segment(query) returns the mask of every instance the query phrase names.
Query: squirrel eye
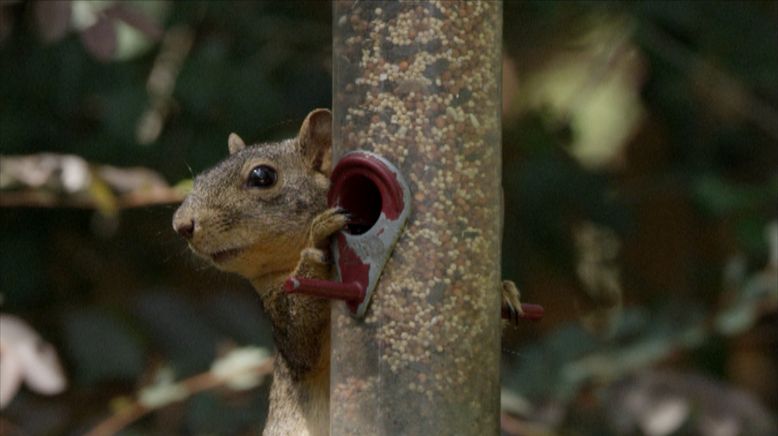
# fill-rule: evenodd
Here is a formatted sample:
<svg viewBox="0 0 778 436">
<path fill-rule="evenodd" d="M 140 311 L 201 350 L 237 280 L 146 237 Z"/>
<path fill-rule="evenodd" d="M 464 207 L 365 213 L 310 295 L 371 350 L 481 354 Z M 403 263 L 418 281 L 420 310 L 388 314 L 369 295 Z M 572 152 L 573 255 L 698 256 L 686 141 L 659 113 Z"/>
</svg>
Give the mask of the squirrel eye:
<svg viewBox="0 0 778 436">
<path fill-rule="evenodd" d="M 277 179 L 277 173 L 272 167 L 265 165 L 260 165 L 255 167 L 249 172 L 246 184 L 247 187 L 266 188 L 273 186 Z"/>
</svg>

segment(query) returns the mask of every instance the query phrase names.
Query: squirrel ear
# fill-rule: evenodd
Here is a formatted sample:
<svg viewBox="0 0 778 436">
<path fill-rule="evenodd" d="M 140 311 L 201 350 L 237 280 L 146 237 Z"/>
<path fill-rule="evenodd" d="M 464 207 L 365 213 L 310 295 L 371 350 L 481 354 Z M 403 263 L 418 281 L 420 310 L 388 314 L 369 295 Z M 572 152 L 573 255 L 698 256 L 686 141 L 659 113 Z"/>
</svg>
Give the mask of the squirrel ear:
<svg viewBox="0 0 778 436">
<path fill-rule="evenodd" d="M 230 154 L 234 154 L 239 151 L 246 147 L 244 141 L 240 137 L 240 136 L 235 133 L 231 133 L 228 138 L 228 148 Z"/>
<path fill-rule="evenodd" d="M 310 163 L 314 169 L 323 173 L 329 175 L 331 167 L 332 123 L 332 113 L 327 109 L 315 109 L 308 114 L 301 127 L 298 136 L 298 143 L 302 154 L 305 160 Z"/>
</svg>

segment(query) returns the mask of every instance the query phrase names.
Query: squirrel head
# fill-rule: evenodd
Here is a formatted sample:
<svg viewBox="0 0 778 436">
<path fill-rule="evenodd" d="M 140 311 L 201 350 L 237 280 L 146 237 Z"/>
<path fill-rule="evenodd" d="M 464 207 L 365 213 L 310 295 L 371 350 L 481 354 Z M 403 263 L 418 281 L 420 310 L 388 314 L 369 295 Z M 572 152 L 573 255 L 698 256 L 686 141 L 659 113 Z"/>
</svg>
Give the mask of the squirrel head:
<svg viewBox="0 0 778 436">
<path fill-rule="evenodd" d="M 326 196 L 331 168 L 331 112 L 326 109 L 317 109 L 308 114 L 300 129 L 297 137 L 279 142 L 247 146 L 237 134 L 233 133 L 228 138 L 229 157 L 195 178 L 192 191 L 173 215 L 173 228 L 187 240 L 191 249 L 198 255 L 210 261 L 219 269 L 237 273 L 249 279 L 257 278 L 271 273 L 292 270 L 307 242 L 309 228 L 314 217 L 326 209 Z"/>
</svg>

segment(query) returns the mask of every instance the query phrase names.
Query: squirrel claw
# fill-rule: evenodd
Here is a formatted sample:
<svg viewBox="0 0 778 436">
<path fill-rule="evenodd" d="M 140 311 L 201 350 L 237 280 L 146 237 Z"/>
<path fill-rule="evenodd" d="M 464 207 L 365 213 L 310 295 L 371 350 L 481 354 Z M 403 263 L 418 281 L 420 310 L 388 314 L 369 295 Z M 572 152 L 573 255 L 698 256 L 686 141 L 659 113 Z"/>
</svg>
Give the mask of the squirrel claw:
<svg viewBox="0 0 778 436">
<path fill-rule="evenodd" d="M 338 206 L 334 208 L 336 212 L 341 214 L 345 216 L 350 219 L 352 217 L 348 210 L 342 207 Z"/>
<path fill-rule="evenodd" d="M 344 213 L 342 208 L 330 208 L 315 217 L 311 225 L 309 240 L 311 246 L 319 248 L 326 248 L 328 239 L 331 235 L 343 229 L 348 222 L 348 216 Z"/>
<path fill-rule="evenodd" d="M 502 283 L 502 305 L 504 310 L 507 310 L 509 317 L 510 323 L 517 327 L 518 325 L 519 319 L 524 315 L 520 300 L 520 293 L 514 282 L 505 279 Z"/>
</svg>

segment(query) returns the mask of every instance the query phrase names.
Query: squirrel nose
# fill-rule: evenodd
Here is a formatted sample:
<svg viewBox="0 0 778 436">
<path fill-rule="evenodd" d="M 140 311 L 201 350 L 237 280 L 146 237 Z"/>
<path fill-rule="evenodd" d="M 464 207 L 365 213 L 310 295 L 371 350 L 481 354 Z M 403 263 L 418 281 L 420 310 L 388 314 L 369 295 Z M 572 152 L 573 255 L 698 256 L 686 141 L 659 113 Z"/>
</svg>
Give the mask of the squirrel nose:
<svg viewBox="0 0 778 436">
<path fill-rule="evenodd" d="M 195 226 L 194 218 L 189 220 L 180 221 L 174 222 L 173 226 L 175 231 L 184 238 L 188 240 L 192 239 L 194 234 Z"/>
</svg>

